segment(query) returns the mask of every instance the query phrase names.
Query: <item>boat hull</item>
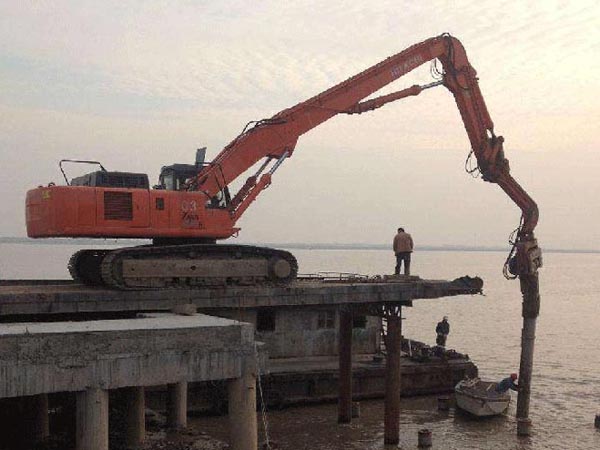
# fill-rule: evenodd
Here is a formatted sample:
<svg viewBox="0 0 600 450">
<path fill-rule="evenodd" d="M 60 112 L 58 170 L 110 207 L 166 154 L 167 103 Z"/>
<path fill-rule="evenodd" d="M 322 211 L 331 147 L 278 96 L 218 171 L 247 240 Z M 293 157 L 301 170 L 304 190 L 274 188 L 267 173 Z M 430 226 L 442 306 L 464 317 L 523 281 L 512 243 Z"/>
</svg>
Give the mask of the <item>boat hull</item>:
<svg viewBox="0 0 600 450">
<path fill-rule="evenodd" d="M 457 384 L 455 388 L 456 404 L 459 408 L 477 417 L 488 417 L 503 414 L 507 410 L 510 403 L 510 392 L 500 393 L 495 391 L 496 383 L 483 381 L 478 379 L 470 379 L 468 380 L 463 380 Z"/>
</svg>

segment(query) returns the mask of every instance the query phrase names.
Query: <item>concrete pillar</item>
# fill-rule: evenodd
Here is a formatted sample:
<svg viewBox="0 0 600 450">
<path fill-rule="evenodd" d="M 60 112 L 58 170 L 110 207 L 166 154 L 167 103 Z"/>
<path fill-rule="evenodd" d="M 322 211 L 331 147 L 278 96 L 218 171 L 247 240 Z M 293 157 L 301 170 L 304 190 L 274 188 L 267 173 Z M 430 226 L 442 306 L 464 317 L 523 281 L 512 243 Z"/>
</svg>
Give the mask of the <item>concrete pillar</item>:
<svg viewBox="0 0 600 450">
<path fill-rule="evenodd" d="M 187 382 L 183 381 L 178 383 L 168 385 L 167 412 L 167 427 L 175 429 L 187 428 Z"/>
<path fill-rule="evenodd" d="M 77 393 L 76 402 L 76 450 L 109 450 L 108 416 L 109 400 L 108 391 L 97 388 L 92 388 Z"/>
<path fill-rule="evenodd" d="M 350 310 L 343 308 L 340 311 L 339 342 L 338 348 L 339 358 L 339 380 L 338 387 L 339 391 L 338 406 L 338 423 L 350 423 L 352 415 L 352 333 L 353 323 L 352 314 Z"/>
<path fill-rule="evenodd" d="M 244 364 L 243 372 L 241 377 L 236 379 L 230 380 L 228 384 L 229 423 L 230 433 L 230 446 L 231 450 L 257 450 L 258 446 L 256 403 L 256 362 L 253 357 L 253 360 Z"/>
<path fill-rule="evenodd" d="M 390 315 L 387 319 L 387 329 L 386 348 L 387 352 L 386 367 L 385 389 L 384 410 L 384 444 L 389 445 L 397 445 L 399 442 L 399 426 L 400 404 L 401 376 L 400 367 L 401 345 L 401 307 L 398 307 L 398 311 L 397 315 Z"/>
<path fill-rule="evenodd" d="M 530 435 L 531 421 L 529 418 L 529 411 L 534 349 L 536 325 L 536 321 L 539 314 L 540 302 L 538 278 L 538 273 L 531 275 L 521 275 L 520 279 L 521 291 L 523 295 L 522 313 L 523 319 L 523 324 L 521 342 L 521 353 L 518 385 L 519 389 L 517 400 L 517 435 Z"/>
<path fill-rule="evenodd" d="M 126 405 L 125 426 L 125 443 L 128 448 L 137 449 L 143 441 L 145 437 L 145 408 L 144 387 L 130 387 L 123 389 L 124 400 Z"/>
</svg>

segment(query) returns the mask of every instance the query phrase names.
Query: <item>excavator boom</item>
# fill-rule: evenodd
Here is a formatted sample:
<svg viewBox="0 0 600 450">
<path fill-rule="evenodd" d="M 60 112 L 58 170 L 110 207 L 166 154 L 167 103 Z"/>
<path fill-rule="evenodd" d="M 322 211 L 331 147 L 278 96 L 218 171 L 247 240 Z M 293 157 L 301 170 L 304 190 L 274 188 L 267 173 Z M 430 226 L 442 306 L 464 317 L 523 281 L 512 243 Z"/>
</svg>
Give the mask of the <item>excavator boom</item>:
<svg viewBox="0 0 600 450">
<path fill-rule="evenodd" d="M 396 54 L 339 84 L 291 108 L 281 111 L 269 119 L 256 122 L 252 128 L 246 130 L 221 151 L 210 165 L 203 169 L 190 184 L 190 190 L 201 190 L 211 197 L 261 159 L 266 157 L 266 163 L 273 160 L 280 164 L 292 155 L 298 139 L 302 135 L 338 114 L 358 114 L 373 110 L 393 101 L 420 94 L 423 90 L 443 84 L 452 92 L 484 180 L 497 183 L 521 209 L 523 217 L 521 232 L 525 234 L 532 233 L 537 223 L 538 215 L 537 205 L 520 185 L 510 176 L 509 167 L 502 148 L 503 138 L 494 134 L 494 127 L 478 84 L 475 69 L 470 65 L 464 48 L 458 39 L 446 34 L 424 41 Z M 416 85 L 398 92 L 364 101 L 367 97 L 416 68 L 435 59 L 440 60 L 444 70 L 442 81 L 423 86 Z M 237 220 L 261 191 L 271 184 L 272 171 L 263 175 L 263 180 L 259 179 L 258 175 L 251 176 L 230 205 L 230 213 Z"/>
</svg>

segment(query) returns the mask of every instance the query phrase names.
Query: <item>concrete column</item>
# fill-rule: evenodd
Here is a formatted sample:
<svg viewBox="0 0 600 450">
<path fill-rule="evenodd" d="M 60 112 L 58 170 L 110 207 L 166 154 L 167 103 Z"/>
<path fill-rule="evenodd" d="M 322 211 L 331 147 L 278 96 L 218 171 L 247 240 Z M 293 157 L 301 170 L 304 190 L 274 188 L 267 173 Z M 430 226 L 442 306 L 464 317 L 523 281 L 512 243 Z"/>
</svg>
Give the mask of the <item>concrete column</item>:
<svg viewBox="0 0 600 450">
<path fill-rule="evenodd" d="M 108 414 L 109 400 L 108 391 L 97 388 L 91 388 L 85 391 L 78 392 L 76 399 L 76 450 L 108 450 L 109 446 L 108 431 Z"/>
<path fill-rule="evenodd" d="M 174 429 L 181 429 L 187 427 L 187 382 L 183 381 L 178 383 L 168 385 L 167 412 L 167 426 Z"/>
<path fill-rule="evenodd" d="M 136 450 L 143 441 L 145 437 L 145 408 L 144 387 L 131 387 L 123 389 L 124 402 L 126 402 L 125 431 L 126 446 Z"/>
<path fill-rule="evenodd" d="M 536 325 L 536 321 L 539 314 L 540 302 L 538 278 L 538 274 L 531 275 L 521 275 L 520 279 L 521 291 L 523 295 L 522 313 L 523 321 L 521 344 L 520 370 L 518 384 L 520 388 L 518 393 L 517 402 L 517 435 L 530 435 L 531 421 L 529 418 L 529 411 L 534 349 Z"/>
<path fill-rule="evenodd" d="M 241 377 L 229 381 L 228 386 L 229 421 L 231 450 L 257 450 L 258 446 L 257 421 L 256 408 L 256 361 L 254 359 L 248 363 L 244 364 L 243 372 Z"/>
<path fill-rule="evenodd" d="M 339 391 L 338 406 L 338 423 L 350 423 L 352 415 L 352 336 L 353 320 L 351 311 L 342 307 L 340 311 L 339 342 L 338 348 L 339 358 L 339 380 L 338 387 Z"/>
<path fill-rule="evenodd" d="M 386 348 L 387 352 L 386 367 L 385 389 L 384 410 L 384 444 L 389 445 L 397 445 L 399 442 L 399 426 L 400 404 L 401 376 L 400 367 L 401 345 L 401 308 L 398 306 L 398 314 L 388 316 L 387 321 L 387 329 Z"/>
</svg>

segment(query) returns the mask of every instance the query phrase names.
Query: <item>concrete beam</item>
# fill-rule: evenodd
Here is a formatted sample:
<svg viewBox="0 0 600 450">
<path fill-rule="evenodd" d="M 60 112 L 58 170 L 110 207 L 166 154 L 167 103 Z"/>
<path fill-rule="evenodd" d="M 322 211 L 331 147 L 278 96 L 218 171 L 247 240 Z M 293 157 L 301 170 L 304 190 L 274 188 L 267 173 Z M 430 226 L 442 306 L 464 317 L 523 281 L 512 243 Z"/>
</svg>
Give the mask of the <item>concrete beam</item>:
<svg viewBox="0 0 600 450">
<path fill-rule="evenodd" d="M 0 316 L 12 315 L 89 313 L 135 311 L 169 311 L 184 300 L 209 314 L 212 309 L 229 308 L 239 309 L 272 306 L 290 306 L 401 303 L 407 306 L 413 299 L 435 298 L 458 295 L 466 295 L 479 293 L 483 284 L 482 280 L 461 278 L 453 281 L 425 280 L 410 276 L 410 280 L 403 280 L 360 283 L 329 283 L 314 281 L 298 281 L 283 287 L 265 286 L 230 287 L 225 289 L 180 289 L 175 296 L 170 290 L 154 290 L 126 291 L 92 288 L 67 282 L 61 285 L 38 282 L 30 284 L 0 284 Z"/>
</svg>

